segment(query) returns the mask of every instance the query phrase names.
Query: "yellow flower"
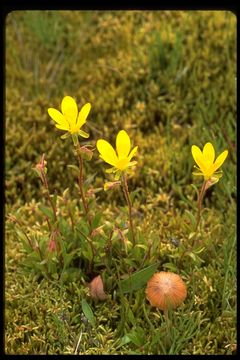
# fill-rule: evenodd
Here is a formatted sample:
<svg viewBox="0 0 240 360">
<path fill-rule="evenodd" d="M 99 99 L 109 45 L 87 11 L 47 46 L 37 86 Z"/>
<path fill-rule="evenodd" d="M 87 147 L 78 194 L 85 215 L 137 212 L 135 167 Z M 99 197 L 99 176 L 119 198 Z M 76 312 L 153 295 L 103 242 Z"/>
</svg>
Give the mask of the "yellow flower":
<svg viewBox="0 0 240 360">
<path fill-rule="evenodd" d="M 221 166 L 224 162 L 228 154 L 228 150 L 223 151 L 216 159 L 214 162 L 215 156 L 215 151 L 213 145 L 209 142 L 204 145 L 203 151 L 201 151 L 199 147 L 195 145 L 193 145 L 191 149 L 193 157 L 198 166 L 198 167 L 194 166 L 199 170 L 197 172 L 193 172 L 193 175 L 201 176 L 200 175 L 204 176 L 204 180 L 206 181 L 210 179 L 213 179 L 216 183 L 222 175 L 222 171 L 217 171 Z"/>
<path fill-rule="evenodd" d="M 82 130 L 80 130 L 82 126 L 86 123 L 86 119 L 90 111 L 91 107 L 91 103 L 86 103 L 81 109 L 78 114 L 78 108 L 75 100 L 70 96 L 65 96 L 62 101 L 61 106 L 61 112 L 56 109 L 52 108 L 48 108 L 48 113 L 52 119 L 56 122 L 55 126 L 61 130 L 65 130 L 69 133 L 64 134 L 61 138 L 65 138 L 71 135 L 79 135 L 85 138 L 89 138 L 89 134 L 88 134 Z"/>
<path fill-rule="evenodd" d="M 122 130 L 117 134 L 116 141 L 116 152 L 114 149 L 106 140 L 100 139 L 97 142 L 97 148 L 100 154 L 100 158 L 101 158 L 107 163 L 113 166 L 112 168 L 106 170 L 107 173 L 116 173 L 115 179 L 118 179 L 122 171 L 126 170 L 129 167 L 134 166 L 137 162 L 131 160 L 136 153 L 139 146 L 134 147 L 130 152 L 131 146 L 130 139 L 126 131 Z"/>
</svg>

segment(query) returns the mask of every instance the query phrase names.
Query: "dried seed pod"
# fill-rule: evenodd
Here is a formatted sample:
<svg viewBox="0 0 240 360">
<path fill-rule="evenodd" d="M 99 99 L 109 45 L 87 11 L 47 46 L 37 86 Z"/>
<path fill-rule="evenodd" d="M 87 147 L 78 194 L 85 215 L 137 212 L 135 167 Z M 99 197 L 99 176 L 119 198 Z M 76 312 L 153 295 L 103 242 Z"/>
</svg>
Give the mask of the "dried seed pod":
<svg viewBox="0 0 240 360">
<path fill-rule="evenodd" d="M 165 311 L 169 309 L 173 309 L 180 305 L 185 299 L 187 295 L 187 291 L 186 286 L 180 276 L 174 273 L 170 272 L 159 272 L 154 274 L 147 284 L 146 292 L 146 296 L 149 301 L 151 305 L 157 307 L 162 310 Z"/>
<path fill-rule="evenodd" d="M 95 299 L 104 300 L 108 297 L 104 291 L 103 287 L 103 283 L 102 279 L 100 275 L 98 275 L 91 281 L 89 285 L 90 293 L 91 297 Z"/>
</svg>

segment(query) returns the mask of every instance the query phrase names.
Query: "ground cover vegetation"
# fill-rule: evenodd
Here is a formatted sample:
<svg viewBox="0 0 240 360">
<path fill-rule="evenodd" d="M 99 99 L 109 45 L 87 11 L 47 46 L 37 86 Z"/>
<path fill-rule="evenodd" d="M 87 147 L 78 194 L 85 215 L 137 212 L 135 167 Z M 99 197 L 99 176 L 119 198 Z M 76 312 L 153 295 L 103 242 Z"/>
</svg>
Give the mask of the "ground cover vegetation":
<svg viewBox="0 0 240 360">
<path fill-rule="evenodd" d="M 224 11 L 15 11 L 6 17 L 5 212 L 5 353 L 13 354 L 234 354 L 236 350 L 236 18 L 233 13 Z"/>
</svg>

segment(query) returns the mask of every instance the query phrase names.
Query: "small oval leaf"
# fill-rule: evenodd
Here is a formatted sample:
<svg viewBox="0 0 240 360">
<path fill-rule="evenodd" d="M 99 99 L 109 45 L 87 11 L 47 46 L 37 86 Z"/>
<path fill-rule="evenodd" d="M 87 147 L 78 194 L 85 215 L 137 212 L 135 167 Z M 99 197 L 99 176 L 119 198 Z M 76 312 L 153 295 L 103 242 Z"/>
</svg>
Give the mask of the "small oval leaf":
<svg viewBox="0 0 240 360">
<path fill-rule="evenodd" d="M 91 324 L 92 325 L 94 326 L 95 324 L 95 318 L 92 310 L 90 306 L 85 299 L 82 299 L 81 303 L 82 305 L 82 310 L 84 314 L 88 320 Z"/>
<path fill-rule="evenodd" d="M 141 270 L 136 272 L 132 275 L 131 275 L 126 279 L 120 281 L 119 286 L 121 290 L 123 293 L 127 293 L 132 291 L 137 290 L 143 287 L 154 273 L 158 266 L 158 262 L 154 264 L 149 266 Z"/>
</svg>

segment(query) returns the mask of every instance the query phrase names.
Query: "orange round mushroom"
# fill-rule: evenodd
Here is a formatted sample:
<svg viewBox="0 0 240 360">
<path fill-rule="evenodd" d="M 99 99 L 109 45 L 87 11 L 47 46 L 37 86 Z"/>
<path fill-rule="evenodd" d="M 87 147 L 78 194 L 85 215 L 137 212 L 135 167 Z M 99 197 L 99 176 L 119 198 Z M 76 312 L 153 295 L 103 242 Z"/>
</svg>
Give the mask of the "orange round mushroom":
<svg viewBox="0 0 240 360">
<path fill-rule="evenodd" d="M 146 296 L 149 301 L 151 305 L 157 307 L 162 310 L 165 311 L 169 309 L 173 309 L 180 305 L 185 299 L 187 295 L 187 291 L 186 286 L 180 276 L 174 273 L 170 272 L 159 272 L 154 274 L 147 284 L 146 292 Z"/>
</svg>

